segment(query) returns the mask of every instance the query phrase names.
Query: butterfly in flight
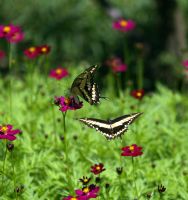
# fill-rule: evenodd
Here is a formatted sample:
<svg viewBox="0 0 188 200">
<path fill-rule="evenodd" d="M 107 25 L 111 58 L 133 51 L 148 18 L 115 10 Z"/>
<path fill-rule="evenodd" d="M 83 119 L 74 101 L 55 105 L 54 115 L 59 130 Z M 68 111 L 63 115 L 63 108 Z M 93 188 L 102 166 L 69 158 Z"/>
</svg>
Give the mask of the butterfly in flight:
<svg viewBox="0 0 188 200">
<path fill-rule="evenodd" d="M 98 65 L 95 65 L 88 68 L 82 73 L 76 77 L 72 84 L 70 91 L 73 96 L 79 96 L 83 98 L 85 100 L 91 105 L 99 103 L 100 99 L 101 98 L 99 93 L 98 86 L 94 81 L 93 78 L 97 68 L 98 68 Z"/>
<path fill-rule="evenodd" d="M 114 139 L 117 137 L 121 137 L 123 133 L 127 131 L 128 129 L 129 124 L 130 124 L 138 117 L 143 113 L 134 113 L 132 114 L 124 115 L 119 117 L 112 120 L 104 120 L 92 118 L 83 118 L 77 119 L 82 122 L 88 126 L 95 129 L 100 132 L 109 140 Z"/>
</svg>

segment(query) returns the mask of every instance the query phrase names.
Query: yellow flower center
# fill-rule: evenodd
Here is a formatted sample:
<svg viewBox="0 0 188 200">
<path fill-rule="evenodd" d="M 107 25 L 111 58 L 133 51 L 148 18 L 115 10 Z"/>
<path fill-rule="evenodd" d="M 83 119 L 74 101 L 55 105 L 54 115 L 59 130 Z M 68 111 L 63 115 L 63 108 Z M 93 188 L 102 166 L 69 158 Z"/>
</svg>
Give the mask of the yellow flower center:
<svg viewBox="0 0 188 200">
<path fill-rule="evenodd" d="M 84 188 L 83 191 L 84 193 L 88 193 L 90 191 L 88 187 Z"/>
<path fill-rule="evenodd" d="M 77 200 L 77 198 L 75 197 L 73 197 L 69 200 Z"/>
<path fill-rule="evenodd" d="M 43 52 L 47 52 L 47 48 L 45 47 L 44 47 L 40 50 Z"/>
<path fill-rule="evenodd" d="M 122 27 L 126 27 L 128 22 L 126 20 L 122 20 L 121 19 L 120 24 Z"/>
<path fill-rule="evenodd" d="M 86 177 L 84 180 L 83 178 L 83 182 L 86 182 L 84 183 L 88 182 L 88 180 Z"/>
<path fill-rule="evenodd" d="M 70 100 L 69 98 L 65 98 L 64 101 L 66 105 L 69 105 L 71 101 Z"/>
<path fill-rule="evenodd" d="M 6 26 L 3 28 L 3 32 L 8 33 L 9 33 L 11 29 L 10 26 Z"/>
<path fill-rule="evenodd" d="M 30 47 L 29 50 L 29 52 L 33 53 L 36 49 L 35 47 Z"/>
<path fill-rule="evenodd" d="M 60 75 L 62 73 L 62 69 L 58 68 L 57 70 L 56 68 L 56 74 Z"/>
<path fill-rule="evenodd" d="M 140 97 L 142 96 L 142 93 L 141 92 L 137 92 L 137 96 Z"/>
<path fill-rule="evenodd" d="M 131 152 L 132 151 L 134 150 L 134 146 L 130 146 L 129 148 Z"/>
<path fill-rule="evenodd" d="M 1 132 L 5 133 L 8 129 L 8 127 L 6 126 L 2 126 L 1 128 Z"/>
<path fill-rule="evenodd" d="M 97 165 L 96 170 L 101 170 L 101 168 L 102 167 L 98 166 Z"/>
</svg>

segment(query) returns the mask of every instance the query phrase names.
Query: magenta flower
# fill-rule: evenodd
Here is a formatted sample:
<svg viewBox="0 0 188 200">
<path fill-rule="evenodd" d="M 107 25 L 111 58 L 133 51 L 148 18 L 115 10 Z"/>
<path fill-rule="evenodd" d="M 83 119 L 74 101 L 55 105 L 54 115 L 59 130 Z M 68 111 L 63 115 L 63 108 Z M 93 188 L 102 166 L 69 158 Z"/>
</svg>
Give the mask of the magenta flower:
<svg viewBox="0 0 188 200">
<path fill-rule="evenodd" d="M 60 80 L 65 77 L 68 76 L 68 72 L 65 68 L 59 67 L 55 69 L 52 69 L 50 72 L 49 77 L 54 78 L 58 80 Z"/>
<path fill-rule="evenodd" d="M 18 26 L 10 25 L 6 25 L 8 26 L 1 25 L 0 28 L 0 38 L 5 38 L 11 43 L 17 43 L 21 41 L 22 39 L 23 41 L 24 35 L 20 27 Z"/>
<path fill-rule="evenodd" d="M 188 60 L 184 60 L 182 63 L 183 66 L 187 69 L 188 69 Z"/>
<path fill-rule="evenodd" d="M 14 130 L 12 130 L 13 126 L 8 124 L 9 125 L 6 125 L 0 126 L 0 139 L 6 139 L 12 141 L 16 139 L 15 135 L 20 133 L 22 132 L 18 129 Z"/>
<path fill-rule="evenodd" d="M 30 59 L 33 59 L 39 56 L 40 52 L 38 47 L 31 47 L 25 50 L 24 51 L 24 55 Z"/>
<path fill-rule="evenodd" d="M 142 149 L 143 148 L 136 145 L 137 144 L 133 144 L 130 146 L 126 146 L 122 148 L 123 151 L 121 155 L 124 156 L 130 156 L 135 157 L 139 156 L 143 154 Z"/>
<path fill-rule="evenodd" d="M 83 106 L 83 102 L 79 102 L 78 100 L 78 103 L 74 97 L 67 97 L 69 98 L 65 97 L 61 96 L 62 97 L 55 97 L 55 101 L 54 101 L 56 105 L 57 105 L 61 108 L 58 109 L 63 112 L 66 112 L 68 110 L 75 110 L 79 109 Z"/>
<path fill-rule="evenodd" d="M 1 50 L 0 51 L 0 60 L 4 58 L 5 56 L 5 52 Z"/>
<path fill-rule="evenodd" d="M 93 185 L 91 185 L 88 187 L 83 187 L 82 191 L 81 189 L 80 191 L 79 189 L 75 191 L 79 198 L 79 200 L 87 200 L 91 198 L 96 198 L 98 196 L 99 188 L 92 184 Z"/>
<path fill-rule="evenodd" d="M 120 19 L 114 22 L 113 23 L 113 28 L 122 32 L 128 32 L 133 30 L 134 28 L 135 30 L 136 25 L 134 21 L 130 20 Z"/>
<path fill-rule="evenodd" d="M 127 69 L 127 65 L 125 63 L 124 64 L 120 58 L 115 57 L 110 59 L 106 62 L 107 64 L 110 68 L 111 68 L 113 72 L 125 72 Z"/>
</svg>

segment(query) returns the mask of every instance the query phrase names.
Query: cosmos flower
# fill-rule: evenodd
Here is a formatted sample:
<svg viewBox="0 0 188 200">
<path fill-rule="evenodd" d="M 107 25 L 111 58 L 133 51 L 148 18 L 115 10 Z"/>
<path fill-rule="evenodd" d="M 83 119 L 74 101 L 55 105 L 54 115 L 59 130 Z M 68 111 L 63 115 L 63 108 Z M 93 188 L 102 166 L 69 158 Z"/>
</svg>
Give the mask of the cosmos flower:
<svg viewBox="0 0 188 200">
<path fill-rule="evenodd" d="M 139 89 L 131 91 L 131 96 L 132 96 L 137 99 L 142 99 L 145 93 L 143 89 Z"/>
<path fill-rule="evenodd" d="M 57 69 L 52 69 L 50 72 L 49 77 L 54 78 L 58 80 L 60 80 L 65 77 L 68 76 L 68 72 L 65 68 L 59 67 L 55 68 Z"/>
<path fill-rule="evenodd" d="M 100 174 L 103 170 L 104 172 L 105 168 L 102 168 L 105 166 L 101 163 L 97 164 L 96 164 L 92 166 L 91 167 L 91 172 L 95 174 L 95 175 Z"/>
<path fill-rule="evenodd" d="M 51 48 L 50 46 L 46 45 L 41 45 L 43 46 L 38 46 L 40 54 L 48 54 L 50 52 Z"/>
<path fill-rule="evenodd" d="M 13 126 L 8 124 L 9 125 L 4 125 L 0 126 L 0 139 L 6 139 L 12 141 L 16 139 L 15 135 L 20 133 L 22 132 L 18 129 L 14 130 L 12 130 Z"/>
<path fill-rule="evenodd" d="M 130 146 L 126 146 L 122 148 L 123 151 L 121 155 L 124 156 L 130 156 L 135 157 L 139 156 L 143 154 L 142 149 L 143 148 L 136 145 L 137 144 L 133 144 Z"/>
<path fill-rule="evenodd" d="M 79 109 L 83 106 L 83 102 L 79 102 L 78 100 L 78 103 L 74 97 L 66 97 L 60 96 L 62 97 L 55 97 L 55 99 L 54 103 L 60 107 L 60 109 L 59 110 L 63 112 L 66 112 L 68 110 L 75 110 Z"/>
<path fill-rule="evenodd" d="M 91 198 L 96 198 L 98 196 L 99 188 L 100 187 L 97 187 L 93 184 L 92 184 L 87 187 L 83 187 L 82 190 L 79 190 L 79 189 L 75 191 L 79 198 L 79 200 L 89 200 Z"/>
<path fill-rule="evenodd" d="M 134 21 L 130 20 L 120 19 L 114 22 L 113 23 L 113 28 L 122 32 L 128 32 L 133 30 L 134 28 L 135 30 L 136 25 Z"/>
<path fill-rule="evenodd" d="M 1 50 L 0 51 L 0 60 L 4 58 L 5 56 L 5 52 Z"/>
<path fill-rule="evenodd" d="M 11 43 L 16 43 L 21 41 L 22 39 L 23 41 L 24 35 L 20 27 L 19 26 L 15 26 L 11 24 L 9 25 L 5 25 L 7 26 L 1 25 L 0 26 L 0 38 L 5 38 Z"/>
<path fill-rule="evenodd" d="M 109 66 L 112 70 L 114 72 L 125 72 L 127 69 L 127 65 L 123 63 L 121 59 L 116 57 L 110 59 L 106 62 L 107 66 Z"/>
<path fill-rule="evenodd" d="M 37 47 L 32 46 L 34 47 L 29 47 L 28 49 L 24 50 L 24 55 L 30 59 L 33 59 L 39 56 L 40 52 L 39 53 L 39 48 Z"/>
</svg>

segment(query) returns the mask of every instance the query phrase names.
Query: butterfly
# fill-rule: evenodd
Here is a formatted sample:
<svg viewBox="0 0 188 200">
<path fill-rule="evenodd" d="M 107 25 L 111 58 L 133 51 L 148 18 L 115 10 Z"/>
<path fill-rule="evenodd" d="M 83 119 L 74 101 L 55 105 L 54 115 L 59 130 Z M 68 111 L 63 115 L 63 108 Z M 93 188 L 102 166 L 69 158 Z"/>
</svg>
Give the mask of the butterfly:
<svg viewBox="0 0 188 200">
<path fill-rule="evenodd" d="M 130 124 L 138 117 L 143 113 L 131 113 L 133 114 L 124 115 L 119 117 L 112 120 L 104 120 L 92 118 L 83 118 L 77 119 L 82 122 L 88 126 L 95 129 L 100 132 L 109 140 L 114 139 L 117 137 L 121 137 L 123 133 L 127 131 L 128 129 L 129 124 Z"/>
<path fill-rule="evenodd" d="M 100 93 L 99 95 L 98 85 L 94 82 L 93 78 L 96 71 L 98 67 L 98 65 L 95 65 L 88 68 L 82 73 L 76 77 L 72 84 L 70 91 L 73 96 L 79 96 L 83 98 L 85 100 L 91 105 L 99 103 L 100 99 Z"/>
</svg>

